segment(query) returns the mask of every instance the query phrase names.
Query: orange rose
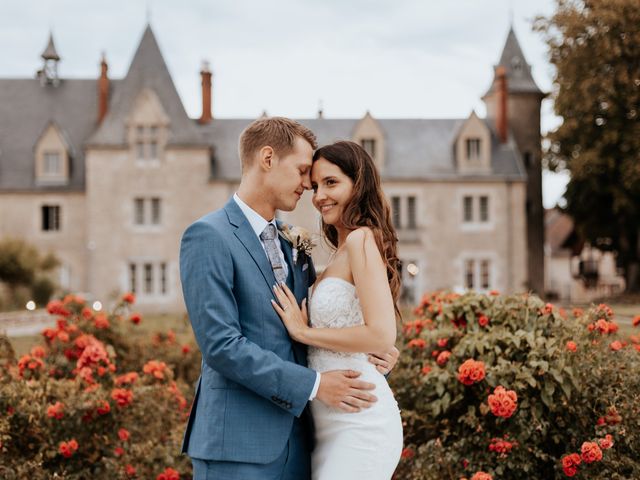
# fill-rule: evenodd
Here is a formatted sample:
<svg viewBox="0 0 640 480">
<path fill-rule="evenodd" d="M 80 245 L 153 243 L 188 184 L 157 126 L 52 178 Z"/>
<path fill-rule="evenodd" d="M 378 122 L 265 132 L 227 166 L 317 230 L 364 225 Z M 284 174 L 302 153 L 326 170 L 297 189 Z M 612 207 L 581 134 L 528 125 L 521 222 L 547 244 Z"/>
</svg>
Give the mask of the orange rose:
<svg viewBox="0 0 640 480">
<path fill-rule="evenodd" d="M 495 388 L 494 393 L 489 395 L 488 400 L 489 405 L 493 414 L 498 417 L 507 418 L 511 417 L 517 408 L 517 395 L 515 391 L 511 390 L 507 390 L 501 386 Z"/>
<path fill-rule="evenodd" d="M 468 359 L 462 364 L 460 366 L 458 370 L 458 380 L 463 384 L 468 386 L 481 381 L 485 378 L 485 367 L 484 363 L 480 361 L 476 361 L 472 359 Z"/>
<path fill-rule="evenodd" d="M 586 463 L 590 463 L 595 462 L 601 460 L 603 455 L 601 450 L 599 446 L 594 442 L 584 442 L 581 447 L 581 456 L 582 460 Z"/>
</svg>

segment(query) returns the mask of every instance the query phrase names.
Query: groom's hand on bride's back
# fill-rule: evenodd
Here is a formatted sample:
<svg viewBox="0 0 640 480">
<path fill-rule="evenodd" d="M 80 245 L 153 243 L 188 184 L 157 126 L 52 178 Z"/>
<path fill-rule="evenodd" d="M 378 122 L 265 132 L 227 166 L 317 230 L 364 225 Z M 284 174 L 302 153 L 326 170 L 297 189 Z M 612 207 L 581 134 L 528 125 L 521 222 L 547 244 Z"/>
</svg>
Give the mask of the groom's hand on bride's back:
<svg viewBox="0 0 640 480">
<path fill-rule="evenodd" d="M 326 405 L 335 408 L 351 413 L 355 413 L 370 407 L 377 401 L 377 397 L 369 392 L 375 389 L 375 385 L 371 383 L 358 380 L 361 373 L 353 370 L 336 370 L 322 373 L 319 387 L 316 398 Z"/>
</svg>

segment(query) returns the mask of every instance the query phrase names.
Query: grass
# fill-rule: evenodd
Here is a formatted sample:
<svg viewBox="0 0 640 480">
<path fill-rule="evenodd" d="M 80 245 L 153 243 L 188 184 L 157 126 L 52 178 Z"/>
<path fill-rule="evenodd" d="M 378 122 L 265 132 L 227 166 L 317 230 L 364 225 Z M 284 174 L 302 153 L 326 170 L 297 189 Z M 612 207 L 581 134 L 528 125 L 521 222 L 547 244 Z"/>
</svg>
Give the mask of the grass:
<svg viewBox="0 0 640 480">
<path fill-rule="evenodd" d="M 184 343 L 190 341 L 193 337 L 193 335 L 189 321 L 186 315 L 168 314 L 155 314 L 153 315 L 144 315 L 141 323 L 131 329 L 132 334 L 138 337 L 150 336 L 157 332 L 166 332 L 169 330 L 173 330 L 179 343 Z M 41 334 L 24 336 L 10 337 L 11 343 L 15 351 L 18 356 L 28 353 L 33 346 L 39 344 L 44 340 Z"/>
</svg>

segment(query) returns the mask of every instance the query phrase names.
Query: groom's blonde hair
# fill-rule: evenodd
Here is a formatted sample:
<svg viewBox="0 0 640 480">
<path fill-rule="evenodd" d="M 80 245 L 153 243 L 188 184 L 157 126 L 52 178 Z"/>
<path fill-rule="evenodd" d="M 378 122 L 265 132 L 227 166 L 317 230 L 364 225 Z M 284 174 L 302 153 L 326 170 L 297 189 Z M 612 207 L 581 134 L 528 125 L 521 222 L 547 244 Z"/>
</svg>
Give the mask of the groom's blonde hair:
<svg viewBox="0 0 640 480">
<path fill-rule="evenodd" d="M 282 117 L 271 117 L 256 120 L 246 127 L 240 136 L 239 145 L 239 154 L 241 161 L 243 170 L 253 164 L 255 154 L 262 148 L 266 146 L 271 146 L 278 156 L 286 155 L 293 149 L 295 138 L 299 136 L 309 143 L 314 150 L 317 148 L 317 143 L 316 138 L 312 131 L 296 121 Z"/>
</svg>

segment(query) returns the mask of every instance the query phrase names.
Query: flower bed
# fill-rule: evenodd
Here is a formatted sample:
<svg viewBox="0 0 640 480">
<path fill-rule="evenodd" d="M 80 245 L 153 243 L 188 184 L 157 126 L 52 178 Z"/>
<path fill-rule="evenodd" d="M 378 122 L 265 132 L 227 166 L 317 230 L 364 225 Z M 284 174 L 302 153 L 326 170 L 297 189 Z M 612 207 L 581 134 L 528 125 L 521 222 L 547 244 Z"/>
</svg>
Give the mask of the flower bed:
<svg viewBox="0 0 640 480">
<path fill-rule="evenodd" d="M 43 330 L 43 343 L 32 348 L 29 354 L 16 359 L 6 338 L 0 338 L 0 380 L 2 391 L 0 398 L 0 478 L 28 478 L 35 480 L 55 477 L 72 479 L 95 478 L 185 479 L 191 477 L 190 460 L 179 453 L 193 383 L 201 366 L 198 351 L 194 344 L 178 345 L 172 332 L 157 333 L 151 339 L 143 340 L 132 334 L 142 320 L 141 315 L 130 310 L 136 298 L 128 293 L 111 314 L 92 311 L 80 297 L 72 296 L 48 304 L 48 311 L 57 318 L 56 327 Z"/>
<path fill-rule="evenodd" d="M 437 293 L 426 295 L 415 311 L 417 319 L 404 324 L 402 338 L 403 348 L 399 364 L 389 378 L 402 411 L 405 428 L 405 449 L 395 478 L 415 480 L 504 479 L 604 478 L 613 479 L 640 478 L 640 376 L 640 339 L 637 335 L 627 339 L 618 338 L 614 314 L 606 305 L 595 306 L 587 311 L 566 312 L 529 295 L 503 296 L 493 292 L 489 295 Z"/>
</svg>

